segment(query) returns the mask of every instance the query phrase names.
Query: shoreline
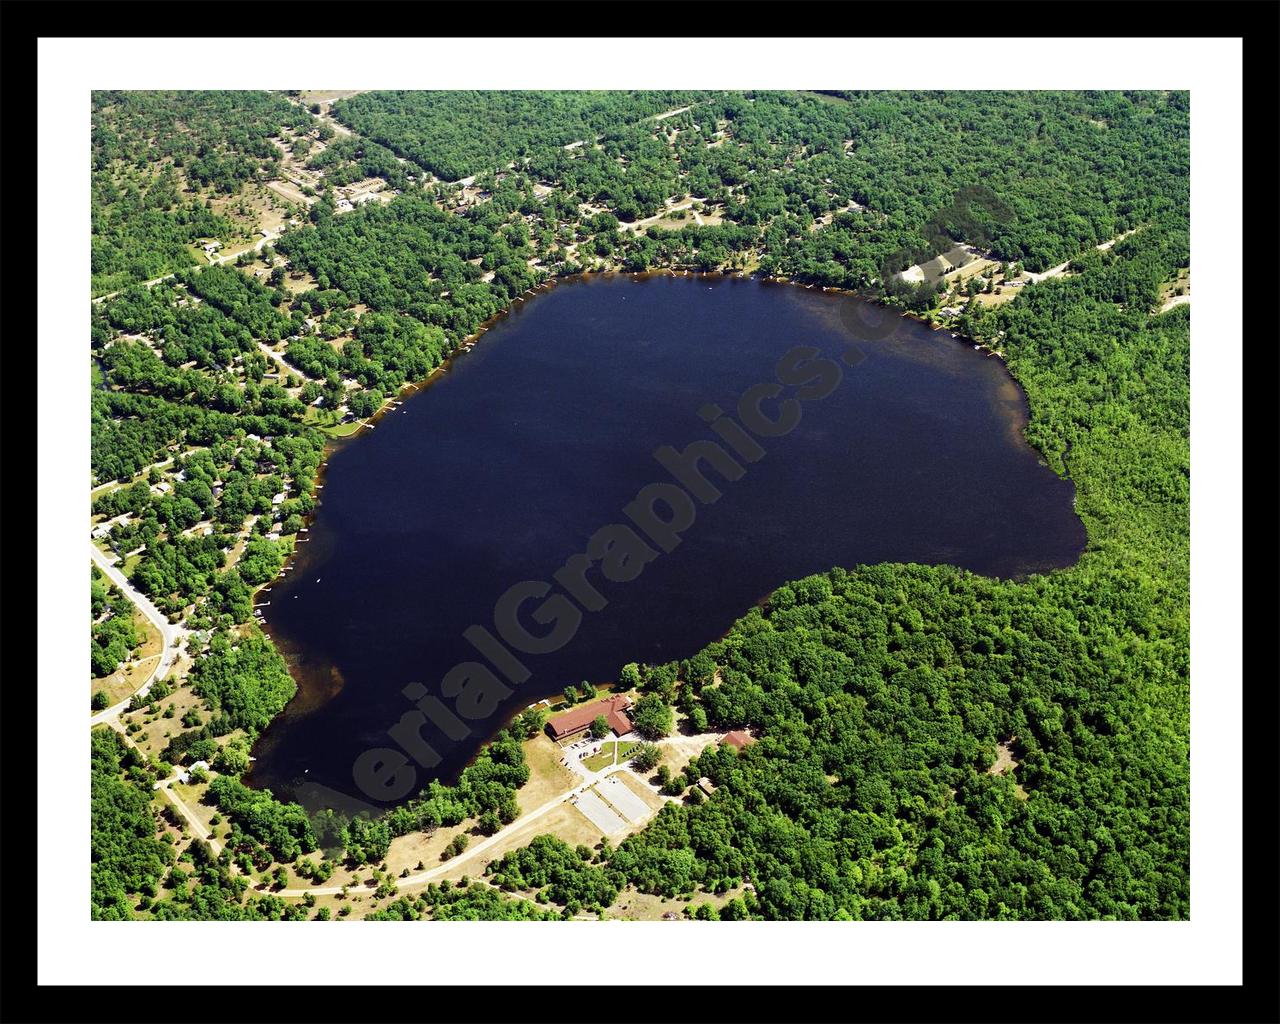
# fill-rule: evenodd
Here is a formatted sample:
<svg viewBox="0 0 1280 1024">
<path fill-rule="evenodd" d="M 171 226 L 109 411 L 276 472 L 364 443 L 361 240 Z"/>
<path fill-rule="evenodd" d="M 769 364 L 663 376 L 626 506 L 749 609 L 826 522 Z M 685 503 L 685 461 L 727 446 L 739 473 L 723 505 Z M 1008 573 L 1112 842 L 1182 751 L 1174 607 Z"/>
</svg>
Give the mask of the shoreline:
<svg viewBox="0 0 1280 1024">
<path fill-rule="evenodd" d="M 807 284 L 787 277 L 737 271 L 687 271 L 665 268 L 640 272 L 617 270 L 580 272 L 550 277 L 512 299 L 506 307 L 481 323 L 473 332 L 463 337 L 452 351 L 425 378 L 407 382 L 385 399 L 384 403 L 347 435 L 328 436 L 311 494 L 315 507 L 304 519 L 303 531 L 312 530 L 322 499 L 320 494 L 329 460 L 359 438 L 366 426 L 373 430 L 389 414 L 402 406 L 405 399 L 429 388 L 445 377 L 459 359 L 470 353 L 493 328 L 510 317 L 518 305 L 565 284 L 587 282 L 599 278 L 626 278 L 641 280 L 696 277 L 726 281 L 739 280 L 821 292 L 832 297 L 843 297 L 871 303 L 930 329 L 931 334 L 944 340 L 965 343 L 999 358 L 1010 381 L 1017 387 L 1021 406 L 1016 429 L 1025 442 L 1025 431 L 1030 419 L 1029 397 L 1003 359 L 1003 354 L 977 340 L 933 322 L 913 311 L 901 310 L 872 295 L 845 288 Z M 273 726 L 289 717 L 289 710 L 303 704 L 307 715 L 325 704 L 337 693 L 331 693 L 314 704 L 304 698 L 304 685 L 312 699 L 320 695 L 318 679 L 301 679 L 289 661 L 290 647 L 266 633 L 266 614 L 253 620 L 282 657 L 299 691 L 258 737 L 252 748 L 257 749 Z M 297 570 L 301 563 L 298 540 L 284 560 L 279 575 L 251 592 L 256 607 L 259 595 L 280 580 L 285 572 Z M 527 707 L 515 709 L 491 730 L 460 769 L 473 762 L 503 729 L 507 728 Z M 771 595 L 771 591 L 752 603 L 761 608 Z M 551 696 L 533 702 L 528 708 L 552 701 Z M 1076 562 L 1089 550 L 1087 537 Z M 613 688 L 615 680 L 593 685 Z M 731 623 L 718 639 L 722 639 L 733 628 Z"/>
</svg>

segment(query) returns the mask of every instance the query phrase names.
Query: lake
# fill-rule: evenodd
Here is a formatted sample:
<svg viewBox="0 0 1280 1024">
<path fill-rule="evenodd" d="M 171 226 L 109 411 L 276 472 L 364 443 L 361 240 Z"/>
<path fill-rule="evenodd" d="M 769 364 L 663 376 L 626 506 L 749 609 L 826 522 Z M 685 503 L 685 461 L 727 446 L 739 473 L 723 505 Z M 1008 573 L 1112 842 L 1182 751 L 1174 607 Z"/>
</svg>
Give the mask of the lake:
<svg viewBox="0 0 1280 1024">
<path fill-rule="evenodd" d="M 947 563 L 1006 578 L 1073 565 L 1086 543 L 1070 483 L 1051 472 L 1023 439 L 1026 399 L 1000 360 L 942 332 L 843 295 L 749 279 L 618 275 L 574 279 L 518 305 L 437 379 L 333 452 L 324 474 L 320 506 L 292 570 L 262 597 L 265 629 L 286 653 L 300 693 L 259 740 L 249 781 L 311 806 L 402 801 L 434 777 L 448 782 L 512 714 L 571 683 L 612 681 L 624 662 L 659 662 L 691 656 L 782 583 L 836 566 L 892 562 Z"/>
</svg>

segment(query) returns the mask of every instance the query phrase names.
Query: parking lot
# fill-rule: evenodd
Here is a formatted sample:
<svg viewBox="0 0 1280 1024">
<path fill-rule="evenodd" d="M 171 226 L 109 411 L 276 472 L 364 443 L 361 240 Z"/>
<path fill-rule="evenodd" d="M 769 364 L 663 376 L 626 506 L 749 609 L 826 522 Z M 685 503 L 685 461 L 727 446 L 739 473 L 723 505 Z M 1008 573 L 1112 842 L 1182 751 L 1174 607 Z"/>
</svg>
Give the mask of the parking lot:
<svg viewBox="0 0 1280 1024">
<path fill-rule="evenodd" d="M 598 790 L 616 811 L 633 823 L 643 819 L 649 814 L 649 810 L 643 800 L 624 783 L 620 777 L 612 775 L 599 785 Z"/>
<path fill-rule="evenodd" d="M 574 802 L 575 806 L 606 836 L 627 828 L 627 821 L 622 817 L 600 797 L 593 788 L 579 795 Z"/>
</svg>

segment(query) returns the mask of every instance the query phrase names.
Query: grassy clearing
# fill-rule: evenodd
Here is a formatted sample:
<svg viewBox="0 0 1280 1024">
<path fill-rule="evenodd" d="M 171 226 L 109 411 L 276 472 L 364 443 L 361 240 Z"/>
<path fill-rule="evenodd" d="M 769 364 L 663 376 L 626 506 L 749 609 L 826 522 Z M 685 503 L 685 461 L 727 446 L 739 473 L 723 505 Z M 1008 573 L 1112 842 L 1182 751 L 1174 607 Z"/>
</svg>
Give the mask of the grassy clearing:
<svg viewBox="0 0 1280 1024">
<path fill-rule="evenodd" d="M 639 745 L 637 741 L 606 741 L 600 752 L 584 760 L 584 764 L 590 771 L 597 771 L 615 763 L 615 748 L 616 748 L 618 763 L 622 763 L 633 749 Z"/>
<path fill-rule="evenodd" d="M 348 422 L 342 422 L 333 412 L 321 409 L 314 406 L 308 406 L 303 418 L 305 424 L 316 426 L 327 435 L 333 437 L 347 437 L 356 433 L 364 424 L 365 420 L 355 420 Z"/>
<path fill-rule="evenodd" d="M 329 426 L 321 426 L 320 429 L 329 436 L 339 438 L 352 436 L 364 426 L 363 421 L 352 421 L 354 422 L 340 424 Z"/>
<path fill-rule="evenodd" d="M 126 725 L 136 722 L 140 726 L 139 730 L 130 734 L 134 742 L 146 755 L 158 757 L 172 738 L 189 730 L 182 725 L 181 719 L 188 710 L 195 708 L 205 721 L 210 717 L 202 699 L 196 696 L 189 684 L 183 684 L 171 694 L 158 702 L 159 711 L 156 715 L 140 710 L 121 714 L 121 722 Z M 183 678 L 185 673 L 181 666 L 189 663 L 184 657 L 167 678 Z M 173 714 L 166 718 L 163 712 L 173 707 Z"/>
<path fill-rule="evenodd" d="M 543 733 L 524 743 L 525 757 L 530 770 L 529 780 L 517 793 L 517 800 L 522 812 L 533 810 L 560 794 L 568 792 L 578 780 L 572 771 L 560 762 L 564 755 L 560 746 Z"/>
<path fill-rule="evenodd" d="M 1175 278 L 1162 286 L 1160 295 L 1161 307 L 1163 311 L 1181 303 L 1190 301 L 1191 282 L 1190 277 L 1190 268 L 1186 267 L 1179 270 Z"/>
<path fill-rule="evenodd" d="M 628 885 L 623 889 L 614 903 L 606 912 L 606 917 L 610 919 L 645 921 L 657 921 L 663 919 L 664 914 L 675 913 L 683 920 L 685 907 L 708 903 L 719 910 L 733 898 L 742 896 L 744 891 L 740 886 L 719 895 L 696 891 L 691 898 L 668 898 L 640 892 Z"/>
<path fill-rule="evenodd" d="M 201 784 L 174 782 L 170 787 L 173 793 L 182 801 L 201 824 L 220 839 L 224 838 L 229 831 L 229 823 L 224 819 L 216 826 L 211 824 L 211 820 L 217 812 L 217 808 L 211 803 L 203 803 L 202 799 L 208 787 L 207 783 Z"/>
</svg>

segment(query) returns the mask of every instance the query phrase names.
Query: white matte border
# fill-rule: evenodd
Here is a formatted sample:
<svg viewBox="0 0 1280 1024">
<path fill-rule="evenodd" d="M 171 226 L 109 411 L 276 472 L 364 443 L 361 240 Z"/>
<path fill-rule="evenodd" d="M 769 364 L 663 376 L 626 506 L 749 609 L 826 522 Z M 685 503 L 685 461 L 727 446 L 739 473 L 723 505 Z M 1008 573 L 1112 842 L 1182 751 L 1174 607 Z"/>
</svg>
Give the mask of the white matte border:
<svg viewBox="0 0 1280 1024">
<path fill-rule="evenodd" d="M 137 984 L 157 981 L 144 949 L 193 949 L 185 977 L 202 983 L 539 984 L 562 976 L 587 948 L 625 936 L 639 948 L 663 949 L 665 963 L 698 964 L 697 971 L 654 971 L 653 983 L 1098 984 L 1238 984 L 1241 980 L 1241 522 L 1241 243 L 1242 45 L 1239 39 L 732 39 L 698 38 L 696 58 L 668 71 L 672 40 L 539 39 L 533 47 L 524 39 L 40 39 L 38 50 L 38 367 L 38 612 L 39 984 Z M 87 328 L 89 259 L 89 91 L 98 88 L 784 88 L 954 89 L 959 80 L 969 89 L 1191 89 L 1192 99 L 1192 236 L 1196 253 L 1194 323 L 1213 327 L 1193 332 L 1192 617 L 1192 916 L 1182 923 L 716 923 L 712 924 L 600 923 L 241 924 L 230 942 L 219 923 L 96 923 L 89 921 L 88 748 L 84 735 L 83 646 L 74 609 L 85 607 L 88 587 L 83 543 L 89 461 Z M 982 55 L 957 76 L 957 52 Z"/>
</svg>

